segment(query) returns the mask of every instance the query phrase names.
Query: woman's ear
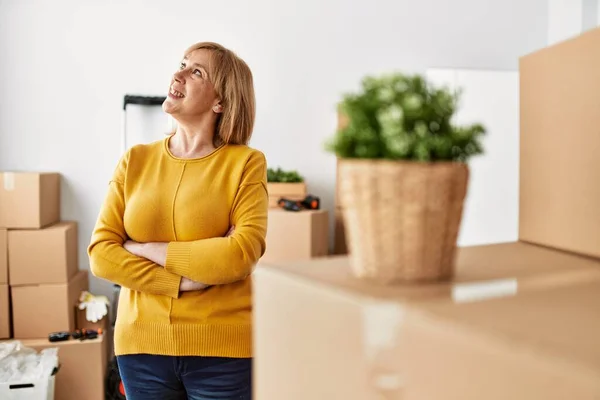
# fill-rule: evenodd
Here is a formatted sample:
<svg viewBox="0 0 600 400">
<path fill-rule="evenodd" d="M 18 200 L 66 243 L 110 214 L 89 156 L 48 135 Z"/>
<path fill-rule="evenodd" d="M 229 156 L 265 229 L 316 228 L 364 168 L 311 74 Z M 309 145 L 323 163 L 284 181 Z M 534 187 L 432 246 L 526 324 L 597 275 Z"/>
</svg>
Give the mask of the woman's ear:
<svg viewBox="0 0 600 400">
<path fill-rule="evenodd" d="M 223 108 L 220 102 L 213 106 L 213 112 L 218 113 L 216 114 L 222 113 L 223 109 Z"/>
</svg>

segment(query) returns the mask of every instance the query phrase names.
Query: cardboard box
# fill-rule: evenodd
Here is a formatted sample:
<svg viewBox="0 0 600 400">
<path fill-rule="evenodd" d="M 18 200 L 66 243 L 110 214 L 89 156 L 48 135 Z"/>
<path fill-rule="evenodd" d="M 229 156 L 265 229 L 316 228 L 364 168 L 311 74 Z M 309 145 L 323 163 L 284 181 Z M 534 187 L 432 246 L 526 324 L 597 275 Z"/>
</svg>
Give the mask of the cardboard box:
<svg viewBox="0 0 600 400">
<path fill-rule="evenodd" d="M 8 283 L 8 256 L 7 252 L 8 246 L 8 240 L 7 238 L 8 234 L 6 229 L 0 228 L 0 284 L 4 284 Z"/>
<path fill-rule="evenodd" d="M 576 37 L 545 48 L 520 58 L 520 178 L 519 239 L 600 258 L 600 192 L 598 184 L 600 180 L 600 158 L 598 154 L 600 144 L 598 103 L 600 105 L 600 81 L 597 76 L 600 65 L 600 27 Z"/>
<path fill-rule="evenodd" d="M 278 207 L 277 203 L 279 199 L 283 197 L 292 200 L 297 201 L 302 200 L 307 196 L 306 182 L 300 182 L 298 183 L 268 183 L 267 186 L 269 197 L 269 207 L 274 208 Z"/>
<path fill-rule="evenodd" d="M 80 271 L 66 284 L 48 284 L 12 287 L 12 309 L 14 337 L 18 339 L 30 339 L 47 337 L 48 333 L 59 331 L 73 331 L 75 327 L 75 311 L 74 307 L 77 303 L 81 292 L 88 289 L 89 285 L 88 278 L 88 271 Z"/>
<path fill-rule="evenodd" d="M 335 217 L 334 248 L 334 254 L 341 255 L 348 254 L 348 250 L 346 241 L 345 232 L 343 213 L 342 209 L 336 206 L 335 213 Z"/>
<path fill-rule="evenodd" d="M 281 209 L 273 209 L 269 211 L 265 255 L 261 258 L 261 262 L 275 262 L 289 260 L 307 260 L 316 257 L 328 255 L 329 237 L 329 219 L 327 210 L 307 210 L 295 212 Z"/>
<path fill-rule="evenodd" d="M 114 354 L 114 332 L 112 326 L 110 326 L 111 311 L 109 308 L 109 314 L 96 323 L 87 321 L 85 313 L 85 310 L 79 310 L 78 307 L 75 307 L 75 325 L 76 329 L 80 330 L 84 329 L 89 330 L 99 331 L 101 329 L 104 334 L 108 343 L 106 347 L 107 355 L 109 360 Z"/>
<path fill-rule="evenodd" d="M 56 376 L 55 385 L 55 400 L 105 400 L 105 376 L 107 365 L 107 339 L 104 334 L 96 339 L 80 341 L 73 340 L 51 343 L 46 339 L 22 340 L 23 345 L 33 348 L 37 351 L 47 348 L 58 347 L 58 353 L 60 365 L 60 369 Z"/>
<path fill-rule="evenodd" d="M 10 299 L 9 286 L 5 284 L 0 284 L 0 339 L 7 339 L 11 337 L 11 327 L 10 304 Z"/>
<path fill-rule="evenodd" d="M 60 220 L 60 175 L 56 173 L 5 172 L 0 174 L 0 227 L 15 229 L 38 229 L 55 223 Z"/>
<path fill-rule="evenodd" d="M 8 231 L 9 245 L 9 268 L 10 284 L 14 286 L 41 284 L 66 283 L 76 274 L 79 268 L 78 261 L 78 231 L 76 222 L 61 222 L 45 228 L 36 230 L 12 230 Z"/>
<path fill-rule="evenodd" d="M 347 256 L 337 256 L 302 262 L 292 262 L 259 266 L 253 275 L 255 378 L 255 395 L 262 400 L 331 399 L 361 400 L 368 399 L 424 399 L 451 398 L 444 396 L 418 397 L 402 397 L 412 383 L 407 377 L 412 364 L 421 362 L 418 358 L 399 360 L 406 347 L 415 346 L 418 335 L 410 340 L 397 340 L 398 333 L 408 329 L 413 320 L 406 317 L 412 309 L 435 303 L 460 308 L 468 303 L 541 292 L 554 288 L 569 287 L 591 281 L 600 282 L 600 261 L 522 243 L 459 248 L 455 281 L 434 284 L 382 286 L 357 279 L 352 275 Z M 445 355 L 438 347 L 423 368 L 437 363 L 435 370 L 447 367 L 442 374 L 428 375 L 430 385 L 443 393 L 444 388 L 439 383 L 453 382 L 452 367 L 461 363 L 459 355 L 446 365 Z M 503 377 L 493 359 L 481 360 L 481 365 L 469 364 L 481 374 L 496 370 L 497 376 L 479 375 L 484 385 L 489 383 L 489 391 L 460 399 L 494 399 L 498 383 L 494 378 Z M 531 318 L 530 325 L 535 323 L 537 314 L 529 307 L 526 314 L 520 314 L 519 319 Z M 588 307 L 598 323 L 598 303 L 589 302 Z M 455 333 L 450 325 L 438 329 L 438 335 Z M 548 380 L 547 389 L 551 390 L 563 382 Z M 509 353 L 520 346 L 514 343 L 502 350 Z M 551 302 L 558 315 L 563 316 L 557 303 Z M 569 318 L 566 313 L 563 320 L 557 320 L 568 326 Z M 504 399 L 519 399 L 523 397 L 505 395 Z M 549 320 L 545 318 L 538 330 L 542 329 Z M 488 320 L 496 315 L 491 307 Z M 515 307 L 512 311 L 519 315 L 519 307 Z M 511 387 L 511 382 L 503 382 L 504 386 Z M 434 345 L 427 341 L 422 346 Z M 549 398 L 531 396 L 523 398 Z"/>
<path fill-rule="evenodd" d="M 567 399 L 600 399 L 600 282 L 595 281 L 555 289 L 520 294 L 506 298 L 467 303 L 460 306 L 444 303 L 425 304 L 408 312 L 405 317 L 406 322 L 393 339 L 398 343 L 411 343 L 406 346 L 398 346 L 399 352 L 392 356 L 399 360 L 406 384 L 403 398 L 416 400 L 444 398 L 448 400 L 481 399 L 491 400 L 526 399 L 562 400 Z"/>
<path fill-rule="evenodd" d="M 109 327 L 110 309 L 108 314 L 100 320 L 95 323 L 87 320 L 86 315 L 86 310 L 81 310 L 76 305 L 74 310 L 75 316 L 75 325 L 76 329 L 98 330 L 101 329 L 105 332 L 107 332 Z"/>
</svg>

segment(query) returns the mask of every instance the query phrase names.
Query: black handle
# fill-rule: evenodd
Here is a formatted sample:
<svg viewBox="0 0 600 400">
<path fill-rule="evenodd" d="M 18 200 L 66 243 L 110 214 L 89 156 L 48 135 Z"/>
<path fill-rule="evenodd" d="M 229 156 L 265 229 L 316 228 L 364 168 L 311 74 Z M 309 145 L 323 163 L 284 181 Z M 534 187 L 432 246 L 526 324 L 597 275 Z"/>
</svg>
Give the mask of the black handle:
<svg viewBox="0 0 600 400">
<path fill-rule="evenodd" d="M 35 385 L 31 383 L 27 383 L 29 384 L 13 384 L 9 385 L 9 390 L 26 389 L 35 387 Z"/>
<path fill-rule="evenodd" d="M 128 95 L 124 95 L 123 108 L 125 111 L 127 104 L 132 104 L 150 106 L 157 106 L 161 105 L 165 101 L 166 97 L 156 96 L 150 96 Z"/>
</svg>

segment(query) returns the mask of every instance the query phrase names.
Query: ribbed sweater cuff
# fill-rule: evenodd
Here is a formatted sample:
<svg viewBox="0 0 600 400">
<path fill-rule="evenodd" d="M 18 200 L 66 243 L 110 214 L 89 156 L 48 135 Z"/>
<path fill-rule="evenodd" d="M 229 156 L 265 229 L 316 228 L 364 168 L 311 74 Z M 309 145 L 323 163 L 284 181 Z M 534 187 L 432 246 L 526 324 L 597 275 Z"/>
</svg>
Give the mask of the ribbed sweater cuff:
<svg viewBox="0 0 600 400">
<path fill-rule="evenodd" d="M 179 298 L 179 289 L 181 281 L 181 277 L 176 274 L 171 273 L 167 271 L 163 268 L 157 268 L 154 278 L 155 291 L 174 298 Z"/>
<path fill-rule="evenodd" d="M 167 249 L 167 253 L 165 269 L 169 272 L 182 276 L 189 276 L 191 256 L 191 244 L 186 242 L 169 242 Z"/>
</svg>

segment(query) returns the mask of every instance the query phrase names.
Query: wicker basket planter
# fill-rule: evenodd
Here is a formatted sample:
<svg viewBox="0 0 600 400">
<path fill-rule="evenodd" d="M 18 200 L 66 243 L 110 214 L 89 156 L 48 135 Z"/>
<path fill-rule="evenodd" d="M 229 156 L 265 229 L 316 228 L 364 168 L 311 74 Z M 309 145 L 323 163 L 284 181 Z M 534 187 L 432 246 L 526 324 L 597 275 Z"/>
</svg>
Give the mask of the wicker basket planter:
<svg viewBox="0 0 600 400">
<path fill-rule="evenodd" d="M 346 237 L 353 273 L 358 277 L 387 284 L 397 282 L 442 280 L 453 276 L 456 245 L 468 183 L 469 171 L 466 164 L 457 162 L 420 163 L 416 162 L 373 160 L 349 160 L 340 160 L 339 181 L 340 200 L 343 211 Z"/>
<path fill-rule="evenodd" d="M 338 106 L 338 127 L 335 134 L 325 147 L 339 158 L 337 191 L 345 229 L 345 237 L 353 273 L 360 278 L 386 284 L 398 282 L 420 282 L 446 280 L 453 276 L 457 243 L 469 178 L 468 159 L 483 153 L 481 138 L 487 129 L 479 123 L 455 124 L 454 114 L 459 106 L 460 89 L 435 86 L 422 76 L 394 73 L 364 77 L 359 92 L 346 94 Z"/>
</svg>

